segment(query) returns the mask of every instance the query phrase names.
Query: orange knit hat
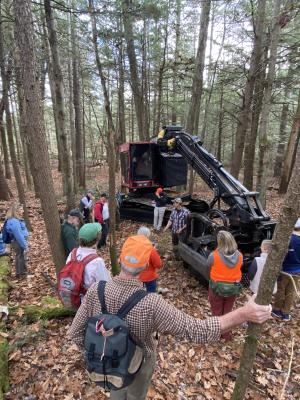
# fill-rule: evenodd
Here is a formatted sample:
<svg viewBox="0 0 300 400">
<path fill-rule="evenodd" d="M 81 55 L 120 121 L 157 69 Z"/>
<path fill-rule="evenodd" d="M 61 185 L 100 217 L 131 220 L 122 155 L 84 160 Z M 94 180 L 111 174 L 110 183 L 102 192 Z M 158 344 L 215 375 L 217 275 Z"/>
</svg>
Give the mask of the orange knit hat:
<svg viewBox="0 0 300 400">
<path fill-rule="evenodd" d="M 163 192 L 163 190 L 160 186 L 158 189 L 157 187 L 156 194 L 161 194 L 159 193 Z"/>
<path fill-rule="evenodd" d="M 152 250 L 153 250 L 153 246 L 149 239 L 144 236 L 140 235 L 135 235 L 137 236 L 132 236 L 127 239 L 123 245 L 121 250 L 120 259 L 121 264 L 127 267 L 135 268 L 139 268 L 144 267 L 148 264 Z"/>
</svg>

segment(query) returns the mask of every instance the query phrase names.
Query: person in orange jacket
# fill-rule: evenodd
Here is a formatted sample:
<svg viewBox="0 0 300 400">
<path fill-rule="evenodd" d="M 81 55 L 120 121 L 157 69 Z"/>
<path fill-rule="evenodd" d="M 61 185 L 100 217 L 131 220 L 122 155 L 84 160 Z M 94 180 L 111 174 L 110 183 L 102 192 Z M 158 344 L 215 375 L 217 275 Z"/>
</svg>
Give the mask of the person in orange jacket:
<svg viewBox="0 0 300 400">
<path fill-rule="evenodd" d="M 238 251 L 236 241 L 230 232 L 224 231 L 219 231 L 217 237 L 217 249 L 209 255 L 207 263 L 210 270 L 209 293 L 209 299 L 213 316 L 222 316 L 232 311 L 236 297 L 241 288 L 240 280 L 242 276 L 241 269 L 243 261 L 243 255 Z M 231 332 L 226 332 L 221 336 L 227 341 L 231 339 Z"/>
<path fill-rule="evenodd" d="M 157 270 L 162 267 L 162 262 L 160 257 L 154 245 L 151 253 L 148 266 L 145 270 L 141 272 L 139 276 L 139 280 L 143 283 L 146 288 L 147 292 L 156 292 L 157 288 L 157 281 L 158 277 Z M 149 228 L 143 226 L 138 229 L 137 235 L 141 235 L 149 238 L 151 233 Z"/>
</svg>

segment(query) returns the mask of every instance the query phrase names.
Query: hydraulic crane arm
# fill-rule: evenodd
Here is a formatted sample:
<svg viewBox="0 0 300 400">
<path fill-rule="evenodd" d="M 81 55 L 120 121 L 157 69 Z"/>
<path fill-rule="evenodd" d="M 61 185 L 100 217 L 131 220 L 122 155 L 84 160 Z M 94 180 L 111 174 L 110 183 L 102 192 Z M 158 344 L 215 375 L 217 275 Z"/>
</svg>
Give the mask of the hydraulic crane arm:
<svg viewBox="0 0 300 400">
<path fill-rule="evenodd" d="M 258 198 L 259 192 L 251 192 L 245 188 L 242 184 L 229 173 L 218 160 L 203 147 L 201 141 L 197 136 L 193 136 L 183 131 L 180 126 L 167 126 L 159 133 L 157 141 L 161 151 L 175 151 L 181 154 L 189 164 L 201 177 L 214 192 L 214 198 L 211 204 L 211 208 L 218 200 L 222 199 L 227 204 L 228 204 L 236 216 L 241 222 L 260 221 L 269 221 L 270 218 L 263 208 Z"/>
</svg>

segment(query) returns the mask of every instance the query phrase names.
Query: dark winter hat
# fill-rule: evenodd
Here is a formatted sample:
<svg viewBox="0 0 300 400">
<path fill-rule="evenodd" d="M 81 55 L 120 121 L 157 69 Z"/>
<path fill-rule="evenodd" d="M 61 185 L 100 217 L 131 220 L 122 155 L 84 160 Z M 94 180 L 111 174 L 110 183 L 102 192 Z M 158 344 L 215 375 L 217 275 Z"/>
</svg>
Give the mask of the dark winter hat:
<svg viewBox="0 0 300 400">
<path fill-rule="evenodd" d="M 69 210 L 71 211 L 67 214 L 70 216 L 77 217 L 81 219 L 83 219 L 83 215 L 78 208 L 76 209 Z"/>
</svg>

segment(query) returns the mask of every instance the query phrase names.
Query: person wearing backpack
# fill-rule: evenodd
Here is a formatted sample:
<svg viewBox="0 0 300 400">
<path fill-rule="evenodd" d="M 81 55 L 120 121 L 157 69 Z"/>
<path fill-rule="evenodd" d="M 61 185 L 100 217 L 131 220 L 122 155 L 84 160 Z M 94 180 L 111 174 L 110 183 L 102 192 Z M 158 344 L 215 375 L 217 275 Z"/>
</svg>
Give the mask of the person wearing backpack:
<svg viewBox="0 0 300 400">
<path fill-rule="evenodd" d="M 23 219 L 23 205 L 13 204 L 9 209 L 6 215 L 6 219 L 3 228 L 2 232 L 3 242 L 7 244 L 11 243 L 13 249 L 15 254 L 16 278 L 23 278 L 27 276 L 27 263 L 28 241 L 27 241 L 29 234 L 24 220 Z"/>
<path fill-rule="evenodd" d="M 110 400 L 128 399 L 135 400 L 142 400 L 146 398 L 152 375 L 155 368 L 157 342 L 153 336 L 154 333 L 169 334 L 197 343 L 207 343 L 219 341 L 221 334 L 247 321 L 258 323 L 264 323 L 271 315 L 271 305 L 257 305 L 252 298 L 243 306 L 225 315 L 218 317 L 211 317 L 205 320 L 195 318 L 178 309 L 155 293 L 147 293 L 139 280 L 139 274 L 147 268 L 153 247 L 152 243 L 144 236 L 138 235 L 129 237 L 122 246 L 120 257 L 121 273 L 105 284 L 100 282 L 91 286 L 72 323 L 68 335 L 85 353 L 86 365 L 91 379 L 102 386 L 111 389 Z M 143 358 L 141 362 L 138 356 L 137 347 L 142 350 Z M 124 369 L 124 358 L 129 361 Z M 134 338 L 136 346 L 131 345 Z M 128 335 L 128 330 L 132 339 Z"/>
<path fill-rule="evenodd" d="M 58 291 L 62 301 L 65 306 L 77 309 L 79 306 L 87 290 L 92 284 L 101 280 L 104 281 L 109 281 L 111 278 L 109 273 L 105 266 L 104 260 L 98 256 L 96 248 L 99 239 L 101 235 L 101 225 L 97 223 L 89 223 L 83 225 L 79 231 L 79 247 L 72 250 L 66 261 L 66 265 L 63 267 L 58 276 Z"/>
<path fill-rule="evenodd" d="M 243 256 L 237 249 L 237 244 L 231 233 L 226 231 L 219 231 L 217 235 L 217 249 L 210 254 L 207 261 L 208 266 L 210 269 L 209 294 L 209 301 L 211 305 L 212 315 L 217 316 L 225 315 L 233 309 L 234 302 L 242 287 L 240 282 L 242 276 L 241 269 L 243 261 Z M 221 336 L 226 341 L 231 340 L 231 332 L 227 332 Z"/>
<path fill-rule="evenodd" d="M 83 214 L 84 223 L 89 223 L 90 221 L 90 217 L 91 211 L 93 207 L 94 194 L 93 193 L 91 190 L 88 190 L 85 196 L 81 199 L 79 208 L 80 210 Z"/>
</svg>

